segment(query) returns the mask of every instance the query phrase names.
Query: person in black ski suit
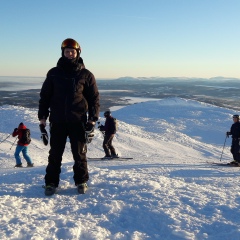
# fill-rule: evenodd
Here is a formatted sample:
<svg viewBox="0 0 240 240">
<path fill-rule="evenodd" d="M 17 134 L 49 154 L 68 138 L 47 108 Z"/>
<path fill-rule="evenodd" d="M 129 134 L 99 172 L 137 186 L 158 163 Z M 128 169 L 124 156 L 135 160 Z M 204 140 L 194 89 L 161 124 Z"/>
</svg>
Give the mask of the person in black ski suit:
<svg viewBox="0 0 240 240">
<path fill-rule="evenodd" d="M 116 128 L 115 124 L 114 119 L 111 115 L 111 111 L 107 111 L 104 113 L 104 117 L 106 118 L 105 124 L 104 126 L 102 125 L 99 126 L 100 131 L 105 132 L 104 135 L 103 147 L 105 154 L 106 155 L 102 158 L 118 158 L 118 156 L 116 153 L 115 149 L 112 144 L 112 141 L 116 132 Z"/>
<path fill-rule="evenodd" d="M 228 132 L 226 133 L 227 137 L 232 136 L 232 141 L 231 150 L 230 150 L 233 156 L 233 160 L 234 159 L 230 164 L 232 164 L 240 166 L 240 145 L 239 147 L 240 141 L 240 128 L 239 115 L 233 115 L 233 120 L 234 122 L 231 127 L 230 132 Z"/>
<path fill-rule="evenodd" d="M 87 182 L 89 178 L 86 155 L 87 150 L 86 143 L 85 130 L 89 130 L 94 128 L 95 123 L 98 119 L 99 115 L 99 93 L 94 75 L 86 69 L 80 56 L 81 50 L 80 46 L 74 39 L 68 38 L 62 42 L 61 48 L 62 52 L 62 56 L 58 61 L 56 67 L 50 69 L 44 82 L 41 89 L 40 95 L 38 116 L 40 123 L 46 126 L 46 121 L 49 116 L 50 128 L 50 148 L 45 178 L 45 194 L 50 195 L 54 194 L 59 184 L 60 178 L 62 157 L 65 147 L 67 136 L 70 139 L 71 149 L 74 161 L 73 169 L 74 173 L 73 178 L 79 193 L 84 193 L 87 189 Z"/>
</svg>

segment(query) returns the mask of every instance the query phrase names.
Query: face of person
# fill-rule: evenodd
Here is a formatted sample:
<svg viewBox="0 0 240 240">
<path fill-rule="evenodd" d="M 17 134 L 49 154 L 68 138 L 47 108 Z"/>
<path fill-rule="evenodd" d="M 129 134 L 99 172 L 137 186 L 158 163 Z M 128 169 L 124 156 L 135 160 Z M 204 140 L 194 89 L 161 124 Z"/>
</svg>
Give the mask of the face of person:
<svg viewBox="0 0 240 240">
<path fill-rule="evenodd" d="M 65 48 L 64 51 L 64 56 L 69 59 L 73 59 L 77 57 L 77 50 L 75 49 L 69 48 Z"/>
<path fill-rule="evenodd" d="M 234 124 L 236 121 L 237 123 L 239 119 L 235 117 L 233 117 Z"/>
</svg>

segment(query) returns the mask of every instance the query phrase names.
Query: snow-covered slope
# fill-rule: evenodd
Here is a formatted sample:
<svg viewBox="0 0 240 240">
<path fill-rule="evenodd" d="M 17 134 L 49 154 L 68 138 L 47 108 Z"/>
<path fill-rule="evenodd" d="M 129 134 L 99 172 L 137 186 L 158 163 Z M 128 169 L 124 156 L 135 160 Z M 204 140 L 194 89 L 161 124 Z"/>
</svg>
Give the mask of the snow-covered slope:
<svg viewBox="0 0 240 240">
<path fill-rule="evenodd" d="M 212 166 L 205 162 L 210 161 L 219 162 L 225 138 L 225 132 L 229 130 L 232 123 L 231 116 L 236 113 L 230 110 L 194 101 L 176 98 L 135 104 L 118 110 L 112 113 L 119 121 L 119 130 L 114 141 L 114 145 L 120 155 L 135 158 L 127 161 L 112 160 L 108 161 L 98 161 L 89 159 L 89 170 L 90 174 L 89 189 L 85 195 L 78 195 L 74 186 L 72 168 L 73 162 L 68 141 L 63 159 L 60 188 L 57 194 L 51 197 L 44 196 L 42 188 L 49 147 L 44 146 L 40 140 L 36 110 L 9 106 L 0 107 L 1 118 L 0 125 L 0 141 L 4 140 L 22 120 L 31 129 L 33 141 L 29 147 L 29 152 L 35 164 L 35 168 L 14 169 L 15 161 L 13 156 L 15 145 L 11 148 L 15 138 L 10 137 L 0 145 L 0 239 L 131 239 L 135 240 L 146 239 L 240 239 L 240 222 L 239 218 L 240 192 L 239 182 L 240 173 L 238 168 Z M 88 157 L 103 157 L 101 133 L 96 129 L 94 141 L 88 146 Z M 230 139 L 227 139 L 222 160 L 226 162 L 231 160 L 231 155 L 229 151 Z"/>
</svg>

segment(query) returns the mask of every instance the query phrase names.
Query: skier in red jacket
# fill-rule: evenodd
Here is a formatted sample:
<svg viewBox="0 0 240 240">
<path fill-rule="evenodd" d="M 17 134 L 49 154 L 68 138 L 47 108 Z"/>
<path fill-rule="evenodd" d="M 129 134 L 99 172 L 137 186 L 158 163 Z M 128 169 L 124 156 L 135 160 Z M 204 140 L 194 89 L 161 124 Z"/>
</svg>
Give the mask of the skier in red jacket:
<svg viewBox="0 0 240 240">
<path fill-rule="evenodd" d="M 21 122 L 18 127 L 19 128 L 15 128 L 12 134 L 13 138 L 14 137 L 18 136 L 18 141 L 14 155 L 16 160 L 16 164 L 15 167 L 22 167 L 22 163 L 20 155 L 20 152 L 22 152 L 24 158 L 27 162 L 27 167 L 33 167 L 33 164 L 31 159 L 29 155 L 28 154 L 28 146 L 31 140 L 29 135 L 27 134 L 26 136 L 25 132 L 27 129 L 27 127 Z M 28 130 L 29 132 L 29 129 Z"/>
</svg>

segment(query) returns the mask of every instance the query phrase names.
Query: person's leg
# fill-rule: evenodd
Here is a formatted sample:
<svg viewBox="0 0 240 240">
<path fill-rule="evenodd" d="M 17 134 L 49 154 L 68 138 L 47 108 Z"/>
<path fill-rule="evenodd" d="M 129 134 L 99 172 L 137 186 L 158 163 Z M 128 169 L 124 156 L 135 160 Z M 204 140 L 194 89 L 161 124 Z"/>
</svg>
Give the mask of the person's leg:
<svg viewBox="0 0 240 240">
<path fill-rule="evenodd" d="M 111 156 L 116 156 L 116 152 L 114 147 L 113 147 L 112 143 L 114 136 L 114 134 L 113 134 L 111 135 L 110 136 L 108 142 L 108 147 L 111 153 Z"/>
<path fill-rule="evenodd" d="M 23 150 L 22 148 L 22 153 L 24 158 L 27 162 L 28 164 L 32 164 L 32 161 L 29 155 L 28 154 L 28 146 L 24 146 Z"/>
<path fill-rule="evenodd" d="M 85 131 L 83 123 L 79 122 L 69 124 L 68 128 L 69 130 L 69 135 L 72 153 L 73 154 L 74 162 L 73 168 L 74 174 L 73 178 L 76 185 L 80 184 L 85 183 L 89 180 L 89 176 L 88 171 L 86 154 L 87 152 L 87 146 L 85 142 Z"/>
<path fill-rule="evenodd" d="M 111 135 L 106 135 L 104 136 L 103 147 L 105 154 L 106 157 L 111 157 L 110 150 L 108 145 L 109 141 Z"/>
<path fill-rule="evenodd" d="M 234 140 L 233 140 L 231 148 L 231 152 L 233 156 L 234 161 L 231 162 L 231 164 L 237 164 L 239 153 L 239 145 L 238 141 Z"/>
<path fill-rule="evenodd" d="M 67 131 L 66 124 L 62 123 L 53 123 L 51 124 L 50 135 L 50 148 L 48 160 L 48 165 L 46 169 L 45 182 L 46 186 L 52 183 L 57 187 L 58 187 L 60 179 L 61 167 L 62 157 L 65 147 L 67 136 L 68 135 Z"/>
<path fill-rule="evenodd" d="M 15 151 L 14 155 L 16 160 L 16 164 L 18 165 L 22 164 L 20 156 L 20 153 L 24 147 L 19 145 L 17 145 Z"/>
<path fill-rule="evenodd" d="M 233 153 L 233 142 L 230 149 L 231 154 L 233 155 L 234 151 Z"/>
<path fill-rule="evenodd" d="M 236 145 L 235 157 L 237 162 L 238 162 L 239 165 L 240 163 L 240 151 L 239 140 Z"/>
</svg>

